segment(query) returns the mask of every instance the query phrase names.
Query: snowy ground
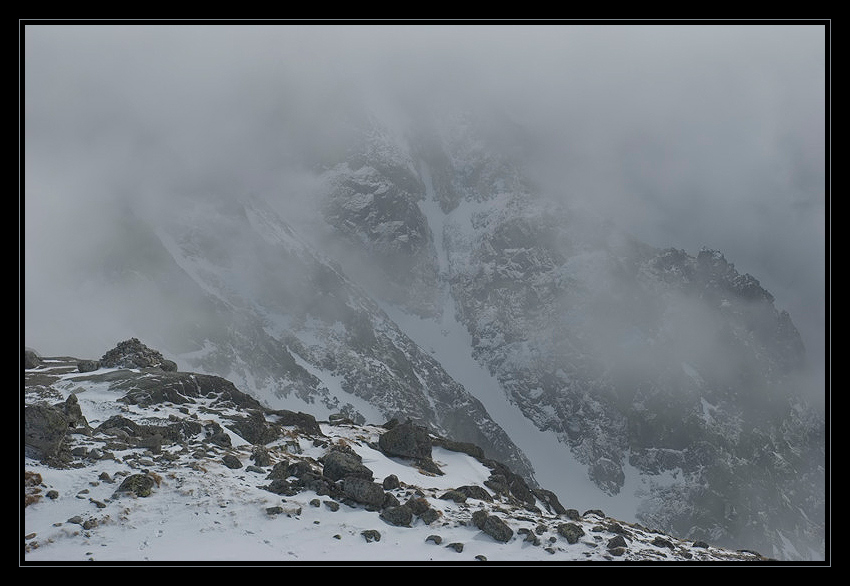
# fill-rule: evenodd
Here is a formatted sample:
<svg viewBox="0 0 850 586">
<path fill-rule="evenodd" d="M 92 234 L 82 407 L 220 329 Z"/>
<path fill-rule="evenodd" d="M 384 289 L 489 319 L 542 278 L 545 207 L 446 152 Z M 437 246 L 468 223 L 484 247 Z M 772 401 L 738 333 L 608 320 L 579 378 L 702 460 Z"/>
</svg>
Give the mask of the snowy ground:
<svg viewBox="0 0 850 586">
<path fill-rule="evenodd" d="M 613 520 L 588 513 L 578 522 L 585 534 L 571 545 L 556 529 L 569 520 L 541 507 L 535 514 L 498 498 L 491 502 L 469 498 L 463 504 L 439 498 L 447 489 L 467 485 L 483 486 L 491 470 L 468 454 L 433 447 L 433 460 L 445 474 L 439 477 L 422 472 L 408 460 L 388 457 L 373 447 L 383 428 L 322 422 L 323 446 L 307 436 L 294 434 L 266 447 L 278 457 L 315 461 L 326 453 L 328 442 L 345 442 L 361 455 L 364 465 L 371 469 L 377 482 L 393 473 L 400 481 L 400 488 L 389 490 L 403 503 L 412 496 L 422 495 L 441 515 L 429 525 L 416 517 L 410 527 L 393 526 L 365 507 L 336 503 L 309 490 L 287 498 L 265 490 L 267 470 L 249 471 L 251 445 L 231 431 L 232 447 L 226 451 L 237 456 L 246 466 L 234 470 L 221 463 L 222 450 L 198 459 L 201 442 L 188 446 L 164 446 L 161 455 L 139 447 L 113 452 L 113 458 L 76 458 L 76 467 L 57 470 L 25 457 L 24 471 L 41 475 L 38 501 L 24 508 L 21 521 L 23 538 L 22 563 L 123 562 L 151 564 L 171 562 L 194 563 L 230 562 L 256 564 L 294 562 L 306 564 L 479 563 L 484 560 L 510 563 L 596 561 L 736 561 L 757 559 L 751 554 L 701 547 L 666 536 L 670 546 L 651 543 L 661 535 L 638 526 L 624 525 L 629 533 L 629 547 L 615 555 L 608 548 Z M 91 375 L 74 372 L 66 367 L 41 367 L 39 372 L 56 374 L 48 399 L 52 404 L 74 392 L 86 419 L 93 428 L 116 413 L 140 422 L 196 415 L 201 420 L 218 420 L 225 411 L 204 398 L 183 406 L 166 403 L 145 408 L 115 402 L 121 394 L 110 388 L 108 368 Z M 470 522 L 472 512 L 481 507 L 505 520 L 515 533 L 507 543 L 497 542 Z M 114 496 L 123 475 L 149 472 L 159 482 L 149 497 Z M 106 439 L 100 435 L 72 434 L 72 447 L 104 448 Z M 381 539 L 368 540 L 363 532 L 376 529 Z"/>
</svg>

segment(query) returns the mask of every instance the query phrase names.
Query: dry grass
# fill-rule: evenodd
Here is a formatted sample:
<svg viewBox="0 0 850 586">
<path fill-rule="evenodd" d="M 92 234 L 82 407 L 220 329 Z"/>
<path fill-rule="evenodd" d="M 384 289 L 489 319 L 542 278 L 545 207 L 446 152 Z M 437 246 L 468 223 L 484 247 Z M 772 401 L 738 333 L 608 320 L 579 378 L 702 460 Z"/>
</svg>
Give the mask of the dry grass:
<svg viewBox="0 0 850 586">
<path fill-rule="evenodd" d="M 40 485 L 42 484 L 43 480 L 40 474 L 29 471 L 25 471 L 24 480 L 25 488 L 24 503 L 24 507 L 39 502 L 42 498 Z"/>
</svg>

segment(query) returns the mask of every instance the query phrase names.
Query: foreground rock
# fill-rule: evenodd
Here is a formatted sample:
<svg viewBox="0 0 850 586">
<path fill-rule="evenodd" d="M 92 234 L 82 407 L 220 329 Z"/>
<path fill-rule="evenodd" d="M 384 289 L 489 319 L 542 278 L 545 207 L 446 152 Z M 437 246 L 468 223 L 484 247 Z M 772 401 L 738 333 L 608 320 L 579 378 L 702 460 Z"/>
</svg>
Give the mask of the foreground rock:
<svg viewBox="0 0 850 586">
<path fill-rule="evenodd" d="M 27 372 L 25 419 L 26 463 L 39 471 L 27 471 L 25 507 L 42 506 L 56 499 L 75 499 L 81 511 L 69 519 L 53 519 L 41 532 L 66 524 L 82 527 L 85 540 L 147 503 L 185 502 L 186 507 L 217 506 L 237 523 L 244 503 L 256 503 L 269 523 L 281 517 L 295 523 L 316 507 L 340 517 L 340 527 L 346 527 L 346 511 L 359 510 L 374 514 L 374 525 L 356 529 L 371 547 L 394 547 L 381 527 L 423 532 L 423 548 L 444 541 L 440 533 L 452 533 L 448 547 L 457 556 L 466 555 L 472 543 L 484 541 L 506 547 L 507 556 L 531 546 L 545 556 L 611 560 L 762 559 L 758 554 L 703 548 L 638 526 L 622 524 L 595 510 L 581 514 L 563 507 L 553 493 L 530 486 L 502 463 L 487 458 L 478 446 L 446 439 L 411 421 L 362 426 L 338 418 L 322 423 L 306 413 L 269 409 L 219 377 L 163 370 L 157 367 L 104 369 L 78 374 L 69 383 L 61 374 L 77 371 L 78 359 L 51 360 L 51 369 L 36 368 Z M 435 447 L 464 455 L 469 464 L 490 472 L 479 484 L 460 483 L 448 489 L 431 488 L 431 479 L 447 474 L 446 465 L 434 460 Z M 91 479 L 77 494 L 67 495 L 54 488 L 53 479 L 67 469 L 90 471 Z M 360 453 L 365 450 L 374 463 L 377 453 L 421 481 L 416 485 L 403 482 L 394 473 L 379 479 Z M 27 553 L 51 546 L 33 531 L 24 546 Z M 343 538 L 341 532 L 328 535 L 335 542 Z M 86 393 L 96 388 L 97 403 Z M 112 472 L 101 469 L 108 462 Z"/>
</svg>

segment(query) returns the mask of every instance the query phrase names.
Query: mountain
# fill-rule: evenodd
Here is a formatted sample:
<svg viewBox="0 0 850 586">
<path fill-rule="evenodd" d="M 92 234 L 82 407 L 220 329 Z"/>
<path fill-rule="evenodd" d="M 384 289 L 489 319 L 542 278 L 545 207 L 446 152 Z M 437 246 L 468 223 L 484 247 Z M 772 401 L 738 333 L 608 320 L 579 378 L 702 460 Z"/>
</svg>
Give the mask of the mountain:
<svg viewBox="0 0 850 586">
<path fill-rule="evenodd" d="M 614 519 L 600 510 L 580 511 L 563 507 L 554 493 L 530 486 L 503 464 L 485 457 L 480 447 L 440 436 L 413 421 L 356 424 L 339 412 L 322 421 L 307 413 L 268 408 L 221 377 L 177 370 L 175 363 L 133 338 L 119 344 L 98 360 L 40 356 L 27 350 L 24 377 L 25 425 L 23 562 L 30 565 L 65 563 L 265 563 L 328 564 L 411 563 L 474 564 L 488 562 L 605 563 L 716 563 L 771 562 L 757 553 L 676 538 L 658 530 Z"/>
<path fill-rule="evenodd" d="M 343 159 L 322 165 L 326 187 L 322 207 L 323 219 L 334 228 L 329 249 L 352 266 L 379 266 L 379 275 L 370 274 L 371 293 L 396 308 L 390 315 L 415 339 L 441 347 L 436 336 L 422 334 L 438 322 L 442 332 L 468 333 L 468 352 L 496 383 L 484 389 L 467 385 L 493 414 L 501 408 L 492 390 L 496 386 L 508 401 L 503 427 L 517 429 L 517 413 L 569 452 L 569 465 L 577 461 L 597 488 L 626 507 L 635 505 L 636 517 L 687 535 L 724 539 L 744 537 L 780 557 L 816 557 L 823 547 L 824 435 L 823 415 L 800 391 L 806 359 L 803 343 L 787 312 L 775 308 L 773 296 L 752 275 L 739 273 L 719 250 L 702 249 L 694 257 L 681 250 L 650 247 L 587 211 L 543 193 L 522 174 L 522 156 L 513 147 L 513 129 L 495 133 L 492 121 L 461 113 L 432 122 L 415 119 L 406 126 L 387 127 L 374 117 L 364 118 L 360 143 L 354 142 Z M 521 443 L 513 436 L 531 459 L 538 480 L 566 489 L 564 464 L 535 449 L 537 437 Z M 445 365 L 454 359 L 448 351 L 437 355 Z M 462 380 L 462 368 L 449 371 Z"/>
<path fill-rule="evenodd" d="M 414 344 L 368 295 L 342 273 L 340 266 L 309 247 L 260 199 L 205 198 L 154 222 L 128 210 L 123 217 L 133 254 L 112 250 L 121 273 L 112 277 L 124 288 L 156 287 L 168 315 L 167 332 L 157 331 L 163 324 L 151 322 L 147 311 L 136 311 L 135 329 L 173 349 L 180 362 L 202 371 L 227 377 L 271 406 L 308 406 L 322 413 L 340 412 L 355 421 L 412 417 L 461 441 L 475 442 L 518 470 L 529 473 L 530 465 L 502 428 L 495 424 L 479 402 L 447 374 L 433 357 Z M 126 261 L 141 256 L 143 263 Z"/>
<path fill-rule="evenodd" d="M 688 539 L 735 547 L 743 544 L 776 559 L 823 559 L 825 547 L 825 425 L 823 413 L 799 392 L 807 356 L 791 318 L 753 276 L 740 273 L 720 251 L 705 249 L 695 253 L 650 247 L 606 221 L 533 184 L 522 171 L 528 153 L 519 130 L 463 113 L 388 124 L 382 117 L 355 112 L 345 123 L 346 137 L 331 153 L 305 145 L 304 163 L 312 190 L 259 196 L 212 189 L 199 195 L 168 194 L 169 198 L 133 198 L 101 212 L 115 235 L 68 278 L 67 289 L 80 289 L 121 338 L 140 338 L 167 352 L 181 370 L 226 378 L 267 409 L 306 412 L 323 421 L 337 413 L 357 424 L 412 419 L 438 435 L 479 446 L 487 457 L 502 462 L 534 488 L 545 486 L 578 509 L 601 508 L 625 522 L 639 523 Z"/>
</svg>

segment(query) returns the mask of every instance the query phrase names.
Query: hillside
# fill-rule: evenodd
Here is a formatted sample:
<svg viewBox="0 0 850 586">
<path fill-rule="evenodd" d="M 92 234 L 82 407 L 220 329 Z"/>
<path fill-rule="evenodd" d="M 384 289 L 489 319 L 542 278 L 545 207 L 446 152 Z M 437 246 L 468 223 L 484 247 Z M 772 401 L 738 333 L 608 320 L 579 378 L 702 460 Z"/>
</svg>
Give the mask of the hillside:
<svg viewBox="0 0 850 586">
<path fill-rule="evenodd" d="M 339 415 L 320 421 L 309 414 L 265 407 L 221 377 L 178 371 L 173 362 L 134 339 L 121 343 L 97 361 L 65 357 L 40 357 L 28 350 L 24 374 L 25 428 L 23 474 L 22 563 L 128 562 L 339 563 L 475 563 L 670 562 L 769 562 L 753 551 L 722 549 L 609 517 L 600 509 L 581 512 L 569 507 L 569 497 L 533 487 L 500 462 L 487 458 L 480 447 L 436 435 L 414 421 L 357 424 Z"/>
</svg>

